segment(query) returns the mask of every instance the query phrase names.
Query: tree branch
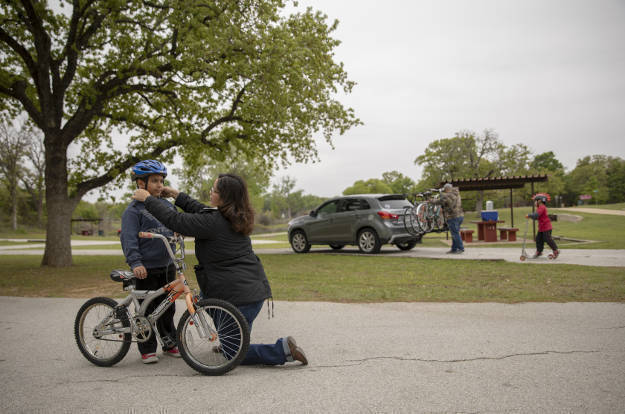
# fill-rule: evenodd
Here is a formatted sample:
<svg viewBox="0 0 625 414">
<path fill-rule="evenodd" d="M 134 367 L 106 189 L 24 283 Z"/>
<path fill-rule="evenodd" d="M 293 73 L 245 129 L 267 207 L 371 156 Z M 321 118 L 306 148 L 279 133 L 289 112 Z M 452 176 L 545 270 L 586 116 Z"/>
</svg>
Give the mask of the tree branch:
<svg viewBox="0 0 625 414">
<path fill-rule="evenodd" d="M 138 162 L 143 159 L 157 159 L 164 152 L 181 144 L 181 142 L 175 139 L 171 139 L 159 143 L 157 147 L 150 152 L 139 156 L 131 156 L 124 160 L 114 165 L 106 172 L 98 177 L 93 178 L 79 183 L 76 187 L 76 194 L 71 198 L 74 200 L 79 200 L 89 191 L 107 184 L 115 179 L 119 174 L 117 172 L 126 170 Z"/>
<path fill-rule="evenodd" d="M 238 93 L 231 107 L 230 111 L 227 115 L 217 119 L 211 123 L 208 127 L 203 130 L 201 134 L 201 140 L 206 144 L 210 144 L 210 142 L 206 141 L 206 138 L 211 131 L 215 128 L 221 124 L 232 121 L 243 120 L 239 117 L 235 117 L 234 115 L 241 101 L 246 89 L 249 84 L 246 84 Z"/>
<path fill-rule="evenodd" d="M 11 84 L 6 86 L 0 84 L 0 93 L 6 95 L 19 101 L 32 119 L 42 131 L 46 130 L 41 111 L 36 106 L 26 93 L 27 81 L 21 78 Z"/>
<path fill-rule="evenodd" d="M 34 61 L 32 57 L 25 47 L 12 37 L 0 26 L 0 40 L 6 44 L 18 54 L 26 65 L 30 73 L 33 78 L 36 73 L 36 66 Z"/>
</svg>

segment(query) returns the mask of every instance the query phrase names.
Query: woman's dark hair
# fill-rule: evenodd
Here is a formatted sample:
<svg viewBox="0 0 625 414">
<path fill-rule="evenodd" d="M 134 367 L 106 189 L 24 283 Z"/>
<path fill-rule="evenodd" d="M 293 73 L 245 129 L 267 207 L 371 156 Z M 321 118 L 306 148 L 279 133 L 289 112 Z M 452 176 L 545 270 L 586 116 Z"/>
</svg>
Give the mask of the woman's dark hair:
<svg viewBox="0 0 625 414">
<path fill-rule="evenodd" d="M 254 224 L 254 211 L 251 205 L 246 183 L 244 179 L 234 174 L 220 174 L 217 181 L 217 189 L 221 203 L 219 210 L 224 217 L 230 222 L 234 230 L 245 235 L 251 234 Z"/>
</svg>

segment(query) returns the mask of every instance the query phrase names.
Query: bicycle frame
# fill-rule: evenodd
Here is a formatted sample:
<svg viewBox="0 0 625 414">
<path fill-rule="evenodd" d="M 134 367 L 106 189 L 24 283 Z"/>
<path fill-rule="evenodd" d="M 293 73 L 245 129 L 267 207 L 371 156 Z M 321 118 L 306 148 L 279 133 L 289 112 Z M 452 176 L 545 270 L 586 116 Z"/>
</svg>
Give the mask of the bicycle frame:
<svg viewBox="0 0 625 414">
<path fill-rule="evenodd" d="M 139 232 L 139 238 L 156 238 L 163 241 L 170 256 L 174 262 L 176 267 L 177 279 L 154 291 L 148 290 L 136 290 L 132 284 L 129 288 L 129 295 L 117 304 L 126 308 L 132 303 L 136 312 L 131 317 L 131 326 L 121 330 L 117 330 L 116 333 L 134 333 L 135 317 L 146 317 L 159 343 L 163 346 L 163 340 L 155 326 L 156 321 L 166 310 L 174 304 L 176 299 L 184 294 L 188 311 L 201 338 L 208 338 L 212 341 L 218 338 L 218 333 L 210 327 L 203 315 L 195 313 L 195 301 L 184 274 L 186 267 L 184 260 L 184 243 L 182 237 L 178 236 L 175 241 L 180 243 L 180 248 L 175 251 L 181 253 L 177 256 L 172 250 L 168 239 L 161 234 L 146 232 Z M 152 313 L 146 316 L 145 313 L 148 307 L 156 298 L 167 292 L 167 297 L 160 303 Z M 107 324 L 106 320 L 96 327 L 96 330 Z M 101 334 L 112 333 L 99 329 Z M 139 300 L 144 300 L 140 305 Z"/>
</svg>

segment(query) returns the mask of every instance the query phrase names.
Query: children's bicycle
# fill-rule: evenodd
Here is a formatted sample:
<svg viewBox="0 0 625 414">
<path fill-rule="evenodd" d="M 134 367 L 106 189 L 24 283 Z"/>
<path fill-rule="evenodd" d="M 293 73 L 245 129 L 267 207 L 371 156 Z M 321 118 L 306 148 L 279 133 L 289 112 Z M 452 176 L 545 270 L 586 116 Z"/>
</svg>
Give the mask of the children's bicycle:
<svg viewBox="0 0 625 414">
<path fill-rule="evenodd" d="M 170 348 L 177 345 L 185 362 L 195 370 L 205 375 L 221 375 L 231 370 L 241 363 L 249 348 L 250 334 L 248 323 L 240 311 L 229 302 L 217 299 L 200 299 L 198 295 L 191 293 L 183 272 L 186 268 L 184 261 L 185 254 L 183 237 L 179 235 L 171 239 L 156 233 L 140 232 L 139 237 L 161 239 L 165 244 L 168 252 L 176 266 L 177 279 L 154 291 L 144 290 L 136 290 L 134 272 L 122 270 L 113 270 L 110 275 L 112 281 L 123 282 L 123 289 L 129 292 L 128 296 L 119 302 L 107 297 L 96 297 L 89 300 L 80 308 L 76 317 L 74 329 L 78 347 L 87 360 L 98 366 L 109 367 L 121 361 L 128 352 L 132 342 L 145 342 L 153 333 L 163 348 Z M 187 309 L 180 319 L 177 327 L 176 338 L 162 337 L 155 328 L 158 319 L 181 295 L 185 295 Z M 166 297 L 151 314 L 146 315 L 147 306 L 163 293 Z M 170 244 L 174 246 L 175 254 Z"/>
</svg>

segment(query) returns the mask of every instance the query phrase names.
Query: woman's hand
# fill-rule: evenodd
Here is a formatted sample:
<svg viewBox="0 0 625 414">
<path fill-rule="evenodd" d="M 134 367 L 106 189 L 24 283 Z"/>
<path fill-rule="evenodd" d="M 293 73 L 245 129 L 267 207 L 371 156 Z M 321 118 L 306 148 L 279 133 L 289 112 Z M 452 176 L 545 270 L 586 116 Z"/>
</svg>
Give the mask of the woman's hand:
<svg viewBox="0 0 625 414">
<path fill-rule="evenodd" d="M 173 188 L 169 187 L 165 186 L 167 187 L 163 187 L 161 194 L 161 197 L 170 197 L 175 199 L 178 197 L 179 193 L 179 191 Z"/>
<path fill-rule="evenodd" d="M 143 189 L 137 189 L 133 195 L 132 198 L 140 202 L 144 202 L 150 194 L 149 192 Z"/>
</svg>

